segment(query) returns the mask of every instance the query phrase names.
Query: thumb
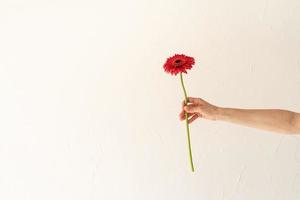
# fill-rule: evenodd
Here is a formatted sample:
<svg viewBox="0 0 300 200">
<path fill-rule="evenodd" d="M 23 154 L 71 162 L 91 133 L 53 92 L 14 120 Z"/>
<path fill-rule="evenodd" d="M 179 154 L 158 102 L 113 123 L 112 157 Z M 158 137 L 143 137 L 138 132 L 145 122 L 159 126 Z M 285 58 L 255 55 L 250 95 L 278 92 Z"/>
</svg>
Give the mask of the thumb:
<svg viewBox="0 0 300 200">
<path fill-rule="evenodd" d="M 187 105 L 183 107 L 184 111 L 186 111 L 188 113 L 193 113 L 197 111 L 197 105 Z"/>
</svg>

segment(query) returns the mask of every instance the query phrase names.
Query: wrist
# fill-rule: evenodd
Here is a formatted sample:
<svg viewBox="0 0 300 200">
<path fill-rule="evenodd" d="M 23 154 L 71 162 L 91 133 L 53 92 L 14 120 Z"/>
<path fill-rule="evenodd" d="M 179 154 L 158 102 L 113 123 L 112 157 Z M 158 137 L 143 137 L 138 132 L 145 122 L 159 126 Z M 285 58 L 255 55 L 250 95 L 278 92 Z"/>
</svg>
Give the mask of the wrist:
<svg viewBox="0 0 300 200">
<path fill-rule="evenodd" d="M 216 111 L 217 109 L 216 116 L 216 120 L 221 120 L 219 121 L 225 120 L 226 116 L 226 110 L 228 109 L 221 107 L 217 107 Z"/>
</svg>

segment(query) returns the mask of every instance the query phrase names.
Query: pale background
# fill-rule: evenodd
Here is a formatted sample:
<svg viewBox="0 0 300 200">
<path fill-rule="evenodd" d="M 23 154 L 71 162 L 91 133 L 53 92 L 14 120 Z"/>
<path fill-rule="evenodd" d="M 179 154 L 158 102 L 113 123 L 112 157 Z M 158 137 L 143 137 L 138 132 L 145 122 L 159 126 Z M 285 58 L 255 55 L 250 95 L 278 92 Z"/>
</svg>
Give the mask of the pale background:
<svg viewBox="0 0 300 200">
<path fill-rule="evenodd" d="M 196 58 L 196 64 L 185 78 L 188 95 L 203 98 L 217 105 L 229 107 L 256 108 L 281 108 L 300 112 L 300 0 L 251 0 L 246 1 L 236 0 L 219 1 L 179 0 L 74 1 L 70 0 L 49 1 L 1 0 L 0 7 L 0 199 L 7 200 L 100 200 L 172 200 L 195 199 L 212 200 L 267 200 L 300 200 L 300 137 L 280 135 L 227 123 L 200 120 L 190 125 L 196 173 L 192 173 L 189 165 L 184 122 L 180 122 L 178 116 L 183 98 L 179 78 L 164 73 L 162 66 L 166 58 L 176 53 L 183 53 Z"/>
</svg>

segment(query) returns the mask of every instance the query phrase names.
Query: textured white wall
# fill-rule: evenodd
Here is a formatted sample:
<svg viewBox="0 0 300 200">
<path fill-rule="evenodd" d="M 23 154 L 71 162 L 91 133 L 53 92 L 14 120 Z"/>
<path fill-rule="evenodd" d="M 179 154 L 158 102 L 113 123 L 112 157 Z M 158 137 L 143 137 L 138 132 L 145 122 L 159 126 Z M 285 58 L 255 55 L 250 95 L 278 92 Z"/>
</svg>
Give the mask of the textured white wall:
<svg viewBox="0 0 300 200">
<path fill-rule="evenodd" d="M 219 106 L 250 108 L 279 108 L 300 111 L 300 0 L 253 0 L 249 1 L 231 0 L 177 0 L 75 1 L 71 0 L 45 1 L 1 0 L 0 7 L 0 199 L 11 200 L 69 199 L 138 200 L 194 199 L 217 200 L 267 200 L 300 199 L 300 136 L 285 136 L 226 123 L 201 120 L 190 125 L 196 173 L 191 173 L 189 165 L 184 122 L 180 122 L 178 116 L 183 98 L 179 78 L 165 74 L 162 67 L 167 57 L 177 53 L 183 53 L 195 57 L 196 65 L 185 78 L 188 95 L 203 98 Z"/>
</svg>

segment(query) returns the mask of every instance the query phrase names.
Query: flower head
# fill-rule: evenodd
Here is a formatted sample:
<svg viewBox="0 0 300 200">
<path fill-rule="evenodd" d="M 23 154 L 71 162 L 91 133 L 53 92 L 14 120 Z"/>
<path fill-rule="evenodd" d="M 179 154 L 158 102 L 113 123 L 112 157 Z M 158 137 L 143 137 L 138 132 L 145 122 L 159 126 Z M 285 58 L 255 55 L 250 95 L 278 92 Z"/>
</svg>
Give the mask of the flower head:
<svg viewBox="0 0 300 200">
<path fill-rule="evenodd" d="M 166 62 L 163 67 L 164 67 L 164 71 L 173 75 L 177 75 L 179 73 L 187 73 L 186 69 L 190 69 L 193 67 L 191 66 L 195 64 L 194 58 L 192 57 L 187 56 L 183 54 L 176 54 L 173 56 L 168 58 Z"/>
</svg>

